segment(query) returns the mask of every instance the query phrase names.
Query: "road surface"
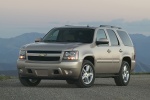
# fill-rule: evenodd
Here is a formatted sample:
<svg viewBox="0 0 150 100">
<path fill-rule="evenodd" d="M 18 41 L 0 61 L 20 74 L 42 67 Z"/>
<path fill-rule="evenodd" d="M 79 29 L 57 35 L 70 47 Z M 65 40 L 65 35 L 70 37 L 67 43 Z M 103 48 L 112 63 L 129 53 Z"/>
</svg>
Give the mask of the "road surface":
<svg viewBox="0 0 150 100">
<path fill-rule="evenodd" d="M 129 85 L 121 87 L 122 86 L 116 86 L 113 79 L 111 78 L 106 79 L 102 78 L 96 79 L 95 82 L 94 86 L 93 86 L 89 88 L 79 88 L 74 85 L 69 85 L 63 80 L 42 80 L 40 84 L 36 87 L 25 87 L 21 85 L 18 79 L 11 79 L 3 81 L 0 81 L 0 100 L 150 100 L 150 75 L 132 75 L 131 78 Z"/>
</svg>

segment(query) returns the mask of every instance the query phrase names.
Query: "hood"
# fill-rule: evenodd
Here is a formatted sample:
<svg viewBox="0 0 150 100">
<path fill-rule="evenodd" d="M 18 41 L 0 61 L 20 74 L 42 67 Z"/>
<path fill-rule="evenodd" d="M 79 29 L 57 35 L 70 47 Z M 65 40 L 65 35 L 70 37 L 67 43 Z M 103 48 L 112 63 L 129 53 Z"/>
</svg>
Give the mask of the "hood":
<svg viewBox="0 0 150 100">
<path fill-rule="evenodd" d="M 63 51 L 64 50 L 73 49 L 83 44 L 84 43 L 51 43 L 37 42 L 38 43 L 34 43 L 28 44 L 22 47 L 22 49 L 29 50 L 58 50 Z"/>
</svg>

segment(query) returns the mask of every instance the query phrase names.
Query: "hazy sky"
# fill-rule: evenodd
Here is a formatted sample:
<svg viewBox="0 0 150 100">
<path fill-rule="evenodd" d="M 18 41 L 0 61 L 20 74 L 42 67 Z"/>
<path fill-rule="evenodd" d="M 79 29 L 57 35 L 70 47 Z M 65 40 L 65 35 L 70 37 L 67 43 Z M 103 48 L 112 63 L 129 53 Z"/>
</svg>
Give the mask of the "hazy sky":
<svg viewBox="0 0 150 100">
<path fill-rule="evenodd" d="M 146 19 L 149 23 L 150 21 L 150 0 L 0 0 L 0 37 L 11 37 L 25 33 L 30 32 L 40 32 L 45 33 L 55 26 L 60 26 L 66 24 L 76 24 L 84 22 L 85 24 L 89 24 L 89 22 L 104 22 L 112 24 L 111 22 L 115 20 L 121 19 L 122 20 L 120 24 L 129 24 L 130 22 L 131 26 L 133 26 L 132 22 L 137 23 L 135 22 L 139 22 L 138 28 L 139 26 L 140 28 L 140 22 L 144 20 L 145 21 Z M 149 30 L 150 26 L 146 28 L 148 29 L 143 30 L 143 34 L 150 34 Z M 135 31 L 131 29 L 132 32 L 138 33 L 138 31 L 139 30 L 135 30 Z M 148 22 L 146 25 L 150 25 Z M 139 31 L 142 32 L 140 29 Z"/>
</svg>

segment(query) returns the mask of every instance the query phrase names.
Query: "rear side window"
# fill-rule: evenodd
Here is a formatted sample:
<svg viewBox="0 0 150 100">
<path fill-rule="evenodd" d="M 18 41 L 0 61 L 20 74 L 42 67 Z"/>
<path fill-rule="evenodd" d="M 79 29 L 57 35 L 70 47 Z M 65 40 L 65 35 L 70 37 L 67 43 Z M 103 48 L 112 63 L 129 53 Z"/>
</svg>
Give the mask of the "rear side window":
<svg viewBox="0 0 150 100">
<path fill-rule="evenodd" d="M 107 29 L 107 32 L 109 36 L 110 40 L 112 46 L 118 46 L 119 44 L 119 42 L 117 37 L 114 31 L 110 29 Z"/>
<path fill-rule="evenodd" d="M 125 46 L 133 46 L 133 45 L 129 37 L 126 32 L 122 31 L 117 31 L 119 36 L 120 36 L 120 37 L 122 41 Z"/>
</svg>

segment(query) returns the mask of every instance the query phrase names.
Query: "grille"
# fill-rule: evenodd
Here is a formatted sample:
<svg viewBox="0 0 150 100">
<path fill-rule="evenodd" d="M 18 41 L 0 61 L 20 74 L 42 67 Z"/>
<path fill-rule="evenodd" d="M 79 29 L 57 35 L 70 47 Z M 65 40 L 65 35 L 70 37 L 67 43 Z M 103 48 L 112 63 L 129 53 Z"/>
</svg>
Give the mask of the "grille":
<svg viewBox="0 0 150 100">
<path fill-rule="evenodd" d="M 61 54 L 61 51 L 27 51 L 27 53 L 43 53 L 56 54 Z"/>
<path fill-rule="evenodd" d="M 61 52 L 62 51 L 48 51 L 34 50 L 29 50 L 27 51 L 28 55 L 28 60 L 33 61 L 59 61 L 60 60 Z M 42 55 L 43 53 L 43 57 Z"/>
<path fill-rule="evenodd" d="M 28 56 L 28 60 L 35 61 L 59 61 L 60 59 L 60 57 L 46 57 L 34 56 Z"/>
</svg>

